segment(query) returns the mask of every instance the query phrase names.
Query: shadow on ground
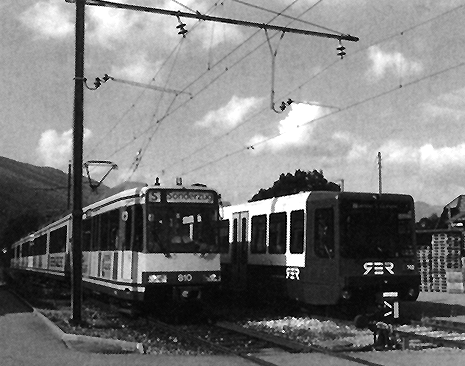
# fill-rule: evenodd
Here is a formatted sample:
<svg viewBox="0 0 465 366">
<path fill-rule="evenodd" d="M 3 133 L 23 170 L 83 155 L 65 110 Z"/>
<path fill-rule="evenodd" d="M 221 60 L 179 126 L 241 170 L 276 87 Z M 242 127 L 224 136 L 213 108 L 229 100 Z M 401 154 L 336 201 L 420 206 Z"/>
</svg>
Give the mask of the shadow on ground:
<svg viewBox="0 0 465 366">
<path fill-rule="evenodd" d="M 420 320 L 425 317 L 452 317 L 461 315 L 465 315 L 465 306 L 457 304 L 447 304 L 430 302 L 420 301 L 414 302 L 401 302 L 400 305 L 401 312 L 401 316 L 413 320 Z"/>
<path fill-rule="evenodd" d="M 24 313 L 33 312 L 33 308 L 31 307 L 18 297 L 14 294 L 8 290 L 7 286 L 0 286 L 0 317 L 8 314 L 17 313 Z"/>
</svg>

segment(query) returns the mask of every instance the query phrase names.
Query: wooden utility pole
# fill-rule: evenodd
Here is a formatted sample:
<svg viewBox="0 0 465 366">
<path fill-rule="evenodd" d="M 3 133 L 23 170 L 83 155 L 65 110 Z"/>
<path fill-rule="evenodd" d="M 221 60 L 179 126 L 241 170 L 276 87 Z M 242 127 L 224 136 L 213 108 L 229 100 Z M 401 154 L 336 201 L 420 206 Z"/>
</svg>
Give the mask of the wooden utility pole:
<svg viewBox="0 0 465 366">
<path fill-rule="evenodd" d="M 71 281 L 72 291 L 71 305 L 72 307 L 72 322 L 78 324 L 82 322 L 82 249 L 81 241 L 82 213 L 82 198 L 83 132 L 84 108 L 84 50 L 85 28 L 85 0 L 76 0 L 75 46 L 75 78 L 73 128 L 73 194 L 72 217 L 72 239 L 71 243 L 72 271 Z"/>
</svg>

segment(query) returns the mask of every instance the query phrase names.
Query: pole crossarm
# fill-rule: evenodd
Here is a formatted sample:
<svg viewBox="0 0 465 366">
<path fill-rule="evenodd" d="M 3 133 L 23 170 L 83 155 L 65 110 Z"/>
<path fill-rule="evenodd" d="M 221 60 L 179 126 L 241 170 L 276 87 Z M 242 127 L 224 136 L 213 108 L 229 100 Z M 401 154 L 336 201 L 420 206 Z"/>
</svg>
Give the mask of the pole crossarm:
<svg viewBox="0 0 465 366">
<path fill-rule="evenodd" d="M 307 35 L 319 37 L 350 41 L 355 42 L 359 41 L 358 37 L 353 36 L 346 34 L 339 34 L 325 33 L 302 29 L 293 28 L 274 25 L 227 18 L 217 17 L 202 14 L 198 12 L 191 13 L 155 8 L 150 7 L 118 3 L 101 0 L 86 0 L 86 5 L 90 5 L 123 9 L 167 15 L 179 17 L 192 18 L 205 21 L 210 21 L 236 25 L 246 26 L 260 29 L 281 31 L 287 33 L 291 33 Z M 66 0 L 66 2 L 74 2 L 77 0 Z"/>
</svg>

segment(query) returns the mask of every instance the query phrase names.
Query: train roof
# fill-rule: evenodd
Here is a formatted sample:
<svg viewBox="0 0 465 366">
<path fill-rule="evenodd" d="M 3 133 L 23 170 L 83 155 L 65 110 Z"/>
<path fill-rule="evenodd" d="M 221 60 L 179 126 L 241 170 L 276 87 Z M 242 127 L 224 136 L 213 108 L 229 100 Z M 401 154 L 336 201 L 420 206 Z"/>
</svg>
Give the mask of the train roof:
<svg viewBox="0 0 465 366">
<path fill-rule="evenodd" d="M 147 185 L 146 184 L 123 190 L 104 197 L 101 199 L 83 208 L 83 212 L 95 209 L 100 207 L 109 205 L 115 202 L 125 200 L 140 199 L 144 198 L 148 190 L 154 189 L 159 190 L 165 191 L 172 190 L 187 190 L 206 191 L 210 191 L 217 192 L 214 189 L 210 188 L 205 185 L 201 184 L 185 185 L 163 185 L 161 184 Z"/>
<path fill-rule="evenodd" d="M 237 212 L 249 210 L 254 210 L 254 208 L 258 208 L 261 210 L 266 209 L 267 212 L 279 212 L 289 210 L 289 209 L 294 210 L 304 209 L 307 202 L 312 200 L 337 199 L 350 199 L 375 200 L 386 201 L 397 200 L 413 202 L 412 196 L 405 194 L 383 193 L 384 194 L 365 192 L 348 192 L 326 191 L 307 191 L 294 194 L 238 204 L 224 207 L 225 212 L 232 211 Z"/>
</svg>

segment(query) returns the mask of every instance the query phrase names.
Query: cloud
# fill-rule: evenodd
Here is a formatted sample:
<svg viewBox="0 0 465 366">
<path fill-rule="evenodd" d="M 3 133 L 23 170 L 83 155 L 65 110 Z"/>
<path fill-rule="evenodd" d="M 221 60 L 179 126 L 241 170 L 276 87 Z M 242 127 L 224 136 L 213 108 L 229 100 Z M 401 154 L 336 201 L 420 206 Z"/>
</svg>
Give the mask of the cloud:
<svg viewBox="0 0 465 366">
<path fill-rule="evenodd" d="M 110 76 L 117 78 L 127 79 L 130 81 L 145 83 L 149 83 L 151 78 L 158 72 L 161 66 L 161 61 L 157 62 L 150 62 L 145 55 L 133 55 L 126 63 L 125 65 L 120 67 L 116 66 L 112 66 Z"/>
<path fill-rule="evenodd" d="M 214 111 L 208 112 L 202 120 L 196 122 L 196 125 L 203 127 L 219 127 L 227 129 L 237 126 L 241 122 L 242 122 L 246 115 L 259 104 L 260 104 L 262 99 L 253 97 L 245 98 L 241 98 L 235 95 L 234 95 L 226 105 Z"/>
<path fill-rule="evenodd" d="M 241 30 L 239 26 L 228 25 L 224 24 L 220 24 L 213 22 L 204 22 L 200 28 L 199 26 L 195 32 L 195 39 L 199 41 L 202 45 L 204 49 L 214 48 L 222 44 L 227 43 L 238 44 L 244 41 L 245 37 Z"/>
<path fill-rule="evenodd" d="M 96 7 L 88 7 L 89 28 L 87 31 L 87 39 L 91 42 L 95 42 L 107 48 L 112 48 L 119 42 L 124 42 L 129 36 L 134 37 L 135 26 L 143 20 L 147 16 L 137 12 L 126 11 L 119 9 Z M 138 35 L 134 38 L 137 39 Z"/>
<path fill-rule="evenodd" d="M 42 133 L 37 150 L 39 157 L 39 159 L 44 165 L 60 169 L 65 168 L 68 164 L 72 157 L 72 137 L 73 131 L 71 129 L 60 134 L 56 130 L 50 129 Z M 88 139 L 91 135 L 91 131 L 85 128 L 84 135 L 84 140 Z"/>
<path fill-rule="evenodd" d="M 371 68 L 368 74 L 375 76 L 375 78 L 380 79 L 386 75 L 389 72 L 393 73 L 397 76 L 406 76 L 420 73 L 424 69 L 420 62 L 408 60 L 404 55 L 399 52 L 394 52 L 390 53 L 382 51 L 378 46 L 373 46 L 368 49 L 369 55 L 368 53 L 369 58 L 372 62 Z"/>
<path fill-rule="evenodd" d="M 441 95 L 433 101 L 428 103 L 423 104 L 424 112 L 425 117 L 442 117 L 451 118 L 455 120 L 460 120 L 465 114 L 465 87 L 457 90 L 447 93 Z"/>
<path fill-rule="evenodd" d="M 35 33 L 47 38 L 63 38 L 74 34 L 74 21 L 72 17 L 72 12 L 66 10 L 66 6 L 69 5 L 64 3 L 62 4 L 53 0 L 47 1 L 40 1 L 23 12 L 20 16 L 20 21 L 26 26 L 32 29 Z"/>
<path fill-rule="evenodd" d="M 320 106 L 303 103 L 294 103 L 290 105 L 290 110 L 286 117 L 279 122 L 278 127 L 279 135 L 268 137 L 256 135 L 247 143 L 255 148 L 260 148 L 256 151 L 262 151 L 264 147 L 259 145 L 266 144 L 266 147 L 272 150 L 280 150 L 289 147 L 297 147 L 306 145 L 310 142 L 317 123 L 309 123 L 324 116 L 325 112 L 325 108 Z"/>
</svg>

